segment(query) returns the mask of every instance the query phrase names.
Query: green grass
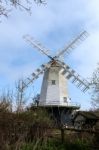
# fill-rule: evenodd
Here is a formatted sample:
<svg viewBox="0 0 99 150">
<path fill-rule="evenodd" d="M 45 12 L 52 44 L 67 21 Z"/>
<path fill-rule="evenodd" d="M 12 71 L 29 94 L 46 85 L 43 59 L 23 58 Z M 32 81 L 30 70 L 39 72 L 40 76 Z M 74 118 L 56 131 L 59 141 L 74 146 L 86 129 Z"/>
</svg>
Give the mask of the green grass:
<svg viewBox="0 0 99 150">
<path fill-rule="evenodd" d="M 40 139 L 37 144 L 37 142 L 33 143 L 30 143 L 24 144 L 20 150 L 89 150 L 91 149 L 87 149 L 89 148 L 85 145 L 79 140 L 78 140 L 74 143 L 72 143 L 68 141 L 65 141 L 63 144 L 61 141 L 53 139 L 49 139 L 49 140 L 41 142 Z"/>
</svg>

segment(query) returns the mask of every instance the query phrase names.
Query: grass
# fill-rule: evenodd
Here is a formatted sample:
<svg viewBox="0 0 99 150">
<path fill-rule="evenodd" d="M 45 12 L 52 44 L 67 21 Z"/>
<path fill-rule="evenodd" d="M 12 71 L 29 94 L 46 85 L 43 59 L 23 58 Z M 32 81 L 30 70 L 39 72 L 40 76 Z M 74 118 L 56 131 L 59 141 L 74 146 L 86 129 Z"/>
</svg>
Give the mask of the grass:
<svg viewBox="0 0 99 150">
<path fill-rule="evenodd" d="M 90 150 L 87 146 L 83 144 L 81 140 L 78 140 L 74 143 L 72 143 L 68 141 L 66 141 L 63 143 L 58 139 L 59 140 L 53 139 L 48 139 L 47 141 L 43 141 L 43 143 L 40 139 L 38 142 L 37 144 L 37 142 L 33 143 L 34 142 L 30 143 L 27 143 L 26 145 L 26 143 L 22 146 L 20 150 Z"/>
</svg>

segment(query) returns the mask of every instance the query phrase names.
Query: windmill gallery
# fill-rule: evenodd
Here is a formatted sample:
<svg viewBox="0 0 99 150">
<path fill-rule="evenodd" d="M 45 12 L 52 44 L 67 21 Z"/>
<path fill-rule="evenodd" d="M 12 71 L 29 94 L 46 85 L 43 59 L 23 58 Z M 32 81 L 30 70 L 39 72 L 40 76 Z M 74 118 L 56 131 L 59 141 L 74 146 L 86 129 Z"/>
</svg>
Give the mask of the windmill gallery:
<svg viewBox="0 0 99 150">
<path fill-rule="evenodd" d="M 71 118 L 74 111 L 80 108 L 80 106 L 74 105 L 72 104 L 68 94 L 68 90 L 67 83 L 70 78 L 71 82 L 75 84 L 82 92 L 86 92 L 89 88 L 89 84 L 87 80 L 83 79 L 80 75 L 76 73 L 76 71 L 72 69 L 69 65 L 65 64 L 60 58 L 62 57 L 60 56 L 66 55 L 66 56 L 75 48 L 77 44 L 84 40 L 88 35 L 89 34 L 85 31 L 84 31 L 79 35 L 71 42 L 60 51 L 59 50 L 58 54 L 52 57 L 48 52 L 48 49 L 47 49 L 40 44 L 39 42 L 34 40 L 35 39 L 29 36 L 30 35 L 26 35 L 25 34 L 24 39 L 40 52 L 48 57 L 49 59 L 48 63 L 44 64 L 41 65 L 36 71 L 31 74 L 31 76 L 20 82 L 19 91 L 21 92 L 31 84 L 33 83 L 33 81 L 37 79 L 40 75 L 44 73 L 41 90 L 39 101 L 37 105 L 40 107 L 43 107 L 48 109 L 48 110 L 56 120 L 57 124 L 71 124 Z"/>
</svg>

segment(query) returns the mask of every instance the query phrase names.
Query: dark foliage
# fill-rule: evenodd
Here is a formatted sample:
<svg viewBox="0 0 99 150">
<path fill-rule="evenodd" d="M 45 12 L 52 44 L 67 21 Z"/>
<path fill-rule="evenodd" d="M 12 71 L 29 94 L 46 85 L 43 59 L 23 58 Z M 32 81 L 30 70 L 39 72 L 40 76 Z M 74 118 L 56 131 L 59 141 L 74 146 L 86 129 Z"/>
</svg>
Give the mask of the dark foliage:
<svg viewBox="0 0 99 150">
<path fill-rule="evenodd" d="M 46 111 L 44 109 L 36 108 L 34 110 L 21 112 L 22 113 L 11 112 L 1 109 L 0 110 L 0 150 L 1 150 L 6 147 L 4 146 L 13 145 L 17 145 L 17 144 L 22 142 L 22 143 L 27 141 L 28 142 L 39 139 L 43 139 L 46 135 L 47 133 L 47 129 L 50 124 L 51 126 L 51 122 Z"/>
</svg>

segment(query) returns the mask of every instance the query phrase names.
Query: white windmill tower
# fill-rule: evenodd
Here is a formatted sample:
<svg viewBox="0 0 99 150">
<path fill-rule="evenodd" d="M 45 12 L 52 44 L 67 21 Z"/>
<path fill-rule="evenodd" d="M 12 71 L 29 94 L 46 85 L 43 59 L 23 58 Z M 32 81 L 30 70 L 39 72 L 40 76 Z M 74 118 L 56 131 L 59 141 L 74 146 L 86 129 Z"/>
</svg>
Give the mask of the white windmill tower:
<svg viewBox="0 0 99 150">
<path fill-rule="evenodd" d="M 44 64 L 41 65 L 35 72 L 31 74 L 31 76 L 26 79 L 27 80 L 22 81 L 20 88 L 21 91 L 25 88 L 27 87 L 43 73 L 44 73 L 44 75 L 41 90 L 39 104 L 41 106 L 68 106 L 69 104 L 69 99 L 67 81 L 69 79 L 71 79 L 72 84 L 73 83 L 84 92 L 88 90 L 89 88 L 89 83 L 78 74 L 77 74 L 75 70 L 74 70 L 69 66 L 59 59 L 63 54 L 68 55 L 76 46 L 76 45 L 82 41 L 87 37 L 88 33 L 85 31 L 84 31 L 71 42 L 70 43 L 69 45 L 64 47 L 58 54 L 53 57 L 52 56 L 48 54 L 48 49 L 47 49 L 40 44 L 39 42 L 34 40 L 35 39 L 29 36 L 30 35 L 26 35 L 25 34 L 24 39 L 28 42 L 35 48 L 43 54 L 45 54 L 50 60 L 48 63 Z"/>
</svg>

